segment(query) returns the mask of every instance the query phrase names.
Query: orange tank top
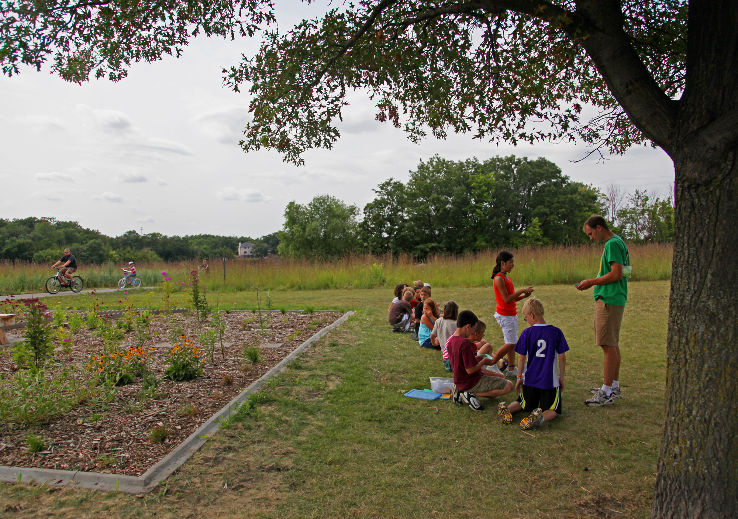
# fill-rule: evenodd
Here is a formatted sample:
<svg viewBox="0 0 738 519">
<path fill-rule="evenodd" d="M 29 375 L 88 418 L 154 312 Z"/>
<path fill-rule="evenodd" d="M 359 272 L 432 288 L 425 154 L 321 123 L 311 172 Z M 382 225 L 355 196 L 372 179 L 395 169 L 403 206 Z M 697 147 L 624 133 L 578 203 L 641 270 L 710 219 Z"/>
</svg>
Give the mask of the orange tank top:
<svg viewBox="0 0 738 519">
<path fill-rule="evenodd" d="M 515 292 L 513 283 L 510 278 L 502 273 L 497 273 L 493 279 L 493 284 L 496 302 L 497 303 L 496 312 L 500 315 L 509 316 L 513 316 L 517 315 L 516 301 L 512 301 L 508 303 L 505 303 L 503 298 L 497 288 L 496 284 L 494 284 L 494 278 L 502 275 L 508 294 L 512 295 Z"/>
</svg>

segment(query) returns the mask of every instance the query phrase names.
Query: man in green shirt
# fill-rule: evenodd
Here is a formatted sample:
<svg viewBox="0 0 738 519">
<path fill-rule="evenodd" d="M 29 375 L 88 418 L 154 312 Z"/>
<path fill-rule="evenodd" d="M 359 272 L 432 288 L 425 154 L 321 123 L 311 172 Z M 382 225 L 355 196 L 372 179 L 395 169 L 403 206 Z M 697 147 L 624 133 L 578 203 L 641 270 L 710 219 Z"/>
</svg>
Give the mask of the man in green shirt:
<svg viewBox="0 0 738 519">
<path fill-rule="evenodd" d="M 621 360 L 619 345 L 619 334 L 628 292 L 628 279 L 631 268 L 627 246 L 621 238 L 610 231 L 604 218 L 598 215 L 593 215 L 584 223 L 583 230 L 591 240 L 605 242 L 599 270 L 596 278 L 583 280 L 576 285 L 578 290 L 586 290 L 594 285 L 595 314 L 594 323 L 596 344 L 602 348 L 604 356 L 604 380 L 601 388 L 593 388 L 593 396 L 584 403 L 589 406 L 611 405 L 616 398 L 620 398 L 619 372 Z"/>
</svg>

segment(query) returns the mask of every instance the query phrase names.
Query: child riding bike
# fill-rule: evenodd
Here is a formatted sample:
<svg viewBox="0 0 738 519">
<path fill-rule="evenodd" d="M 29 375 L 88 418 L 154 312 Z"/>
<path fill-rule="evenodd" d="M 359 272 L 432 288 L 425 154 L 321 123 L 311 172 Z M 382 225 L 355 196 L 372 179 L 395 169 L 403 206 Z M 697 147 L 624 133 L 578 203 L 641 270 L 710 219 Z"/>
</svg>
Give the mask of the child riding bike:
<svg viewBox="0 0 738 519">
<path fill-rule="evenodd" d="M 127 270 L 126 268 L 122 268 L 126 282 L 126 284 L 131 284 L 131 282 L 132 278 L 136 276 L 136 269 L 135 265 L 133 261 L 129 261 Z"/>
</svg>

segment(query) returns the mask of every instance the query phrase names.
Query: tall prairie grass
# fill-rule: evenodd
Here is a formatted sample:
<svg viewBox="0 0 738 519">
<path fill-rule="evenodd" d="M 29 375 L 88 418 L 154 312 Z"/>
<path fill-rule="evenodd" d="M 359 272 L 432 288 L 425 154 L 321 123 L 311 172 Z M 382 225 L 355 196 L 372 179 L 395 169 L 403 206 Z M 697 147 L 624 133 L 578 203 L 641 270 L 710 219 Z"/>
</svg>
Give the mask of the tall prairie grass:
<svg viewBox="0 0 738 519">
<path fill-rule="evenodd" d="M 224 265 L 222 261 L 212 260 L 209 272 L 201 275 L 202 281 L 209 291 L 274 290 L 316 290 L 327 289 L 391 287 L 400 282 L 410 283 L 418 279 L 440 287 L 473 287 L 488 286 L 497 251 L 487 251 L 456 256 L 434 256 L 422 263 L 414 262 L 409 256 L 356 256 L 328 262 L 318 261 L 271 258 L 259 260 L 227 260 Z M 602 244 L 588 244 L 579 246 L 562 246 L 513 249 L 516 267 L 511 276 L 517 286 L 569 284 L 596 275 L 602 250 Z M 629 245 L 633 268 L 632 281 L 654 281 L 670 279 L 673 248 L 671 244 Z M 47 266 L 30 262 L 0 262 L 0 294 L 13 294 L 43 291 L 46 279 L 55 272 Z M 161 272 L 166 272 L 176 288 L 184 288 L 189 281 L 189 272 L 198 266 L 196 262 L 183 262 L 138 264 L 137 269 L 144 286 L 158 286 L 164 278 Z M 122 276 L 120 267 L 114 264 L 96 265 L 82 265 L 78 273 L 83 277 L 87 288 L 115 287 Z"/>
</svg>

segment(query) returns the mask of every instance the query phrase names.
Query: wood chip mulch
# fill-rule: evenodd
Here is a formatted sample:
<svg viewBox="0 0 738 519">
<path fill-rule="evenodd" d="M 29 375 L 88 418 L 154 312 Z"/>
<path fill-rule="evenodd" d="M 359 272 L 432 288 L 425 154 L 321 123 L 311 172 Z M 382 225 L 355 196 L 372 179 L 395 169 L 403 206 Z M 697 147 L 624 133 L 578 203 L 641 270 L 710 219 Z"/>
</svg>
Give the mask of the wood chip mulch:
<svg viewBox="0 0 738 519">
<path fill-rule="evenodd" d="M 216 412 L 311 336 L 340 317 L 340 312 L 316 312 L 311 314 L 288 312 L 262 313 L 261 325 L 256 313 L 248 311 L 226 312 L 225 355 L 221 353 L 220 343 L 215 345 L 213 363 L 206 357 L 203 362 L 204 376 L 185 382 L 175 382 L 162 378 L 171 347 L 170 330 L 179 327 L 196 342 L 201 332 L 193 313 L 161 315 L 154 318 L 150 326 L 152 338 L 145 346 L 153 352 L 147 365 L 160 381 L 152 397 L 142 397 L 142 381 L 116 388 L 114 398 L 109 402 L 95 406 L 82 405 L 42 426 L 22 427 L 0 424 L 0 465 L 111 473 L 139 476 L 164 457 Z M 57 353 L 54 369 L 59 371 L 64 365 L 86 367 L 91 355 L 100 355 L 103 350 L 103 340 L 83 326 L 73 339 L 73 352 L 67 356 Z M 10 348 L 0 346 L 0 378 L 7 377 L 17 369 L 10 356 Z M 37 435 L 44 439 L 45 452 L 30 453 L 26 438 L 29 433 Z M 243 347 L 259 346 L 260 362 L 252 364 L 244 360 Z M 150 437 L 152 428 L 166 427 L 167 435 L 163 442 L 155 442 Z M 133 345 L 133 338 L 131 333 L 122 346 Z"/>
</svg>

